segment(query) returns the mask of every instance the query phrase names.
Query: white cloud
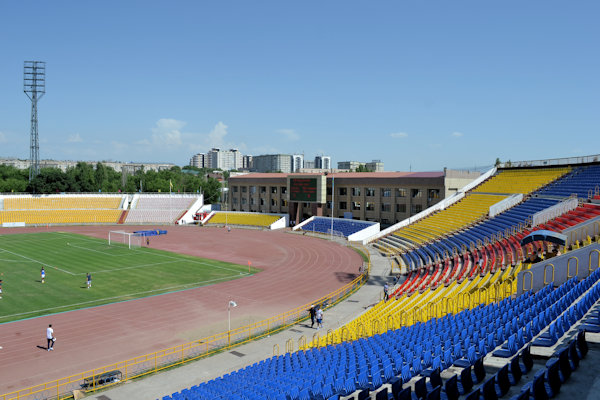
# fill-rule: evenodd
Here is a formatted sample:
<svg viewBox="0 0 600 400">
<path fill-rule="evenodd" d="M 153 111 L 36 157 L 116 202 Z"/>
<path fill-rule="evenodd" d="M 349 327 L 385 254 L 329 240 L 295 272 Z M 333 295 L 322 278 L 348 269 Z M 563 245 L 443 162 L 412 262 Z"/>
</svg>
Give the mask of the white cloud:
<svg viewBox="0 0 600 400">
<path fill-rule="evenodd" d="M 284 136 L 289 140 L 292 141 L 296 141 L 300 139 L 300 136 L 292 129 L 281 129 L 276 132 Z"/>
<path fill-rule="evenodd" d="M 8 141 L 5 134 L 4 133 L 0 131 L 0 143 L 3 143 Z"/>
<path fill-rule="evenodd" d="M 155 127 L 152 130 L 152 140 L 154 144 L 161 146 L 174 147 L 182 144 L 181 131 L 186 122 L 173 119 L 164 118 L 158 120 Z"/>
<path fill-rule="evenodd" d="M 219 121 L 214 127 L 212 131 L 208 135 L 208 146 L 213 147 L 219 148 L 224 147 L 225 137 L 228 133 L 228 126 L 221 121 Z"/>
<path fill-rule="evenodd" d="M 457 131 L 453 132 L 452 132 L 451 136 L 454 137 L 459 138 L 457 137 L 462 137 L 463 135 L 463 133 L 459 132 L 455 132 Z"/>
<path fill-rule="evenodd" d="M 78 132 L 75 134 L 69 135 L 67 139 L 67 143 L 77 143 L 84 142 Z"/>
<path fill-rule="evenodd" d="M 393 133 L 390 133 L 389 136 L 393 138 L 404 138 L 408 137 L 408 134 L 404 132 L 397 132 Z"/>
</svg>

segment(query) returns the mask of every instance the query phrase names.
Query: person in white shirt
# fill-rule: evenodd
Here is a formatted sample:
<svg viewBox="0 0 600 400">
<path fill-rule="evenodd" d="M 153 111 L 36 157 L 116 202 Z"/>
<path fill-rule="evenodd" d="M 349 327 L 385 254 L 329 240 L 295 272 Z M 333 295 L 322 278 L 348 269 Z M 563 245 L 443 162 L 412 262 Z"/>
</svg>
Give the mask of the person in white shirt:
<svg viewBox="0 0 600 400">
<path fill-rule="evenodd" d="M 320 306 L 316 312 L 317 328 L 318 329 L 323 327 L 322 323 L 323 315 L 323 311 Z"/>
<path fill-rule="evenodd" d="M 51 324 L 50 323 L 46 331 L 47 345 L 47 351 L 55 350 L 53 348 L 53 346 L 55 339 L 53 335 L 53 331 L 54 332 Z"/>
</svg>

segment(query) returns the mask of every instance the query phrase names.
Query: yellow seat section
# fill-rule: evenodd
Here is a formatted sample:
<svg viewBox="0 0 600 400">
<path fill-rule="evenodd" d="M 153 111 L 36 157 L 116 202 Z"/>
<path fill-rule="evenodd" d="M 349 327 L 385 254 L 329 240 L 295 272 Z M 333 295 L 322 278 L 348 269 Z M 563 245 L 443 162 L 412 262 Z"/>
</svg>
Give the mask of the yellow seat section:
<svg viewBox="0 0 600 400">
<path fill-rule="evenodd" d="M 116 209 L 119 207 L 122 197 L 89 197 L 87 196 L 77 197 L 10 197 L 6 196 L 4 200 L 4 210 L 40 210 L 63 209 Z"/>
<path fill-rule="evenodd" d="M 217 212 L 212 216 L 208 222 L 210 224 L 220 224 L 243 225 L 255 226 L 268 227 L 281 218 L 281 216 L 256 213 L 225 212 Z"/>
<path fill-rule="evenodd" d="M 504 193 L 515 194 L 517 193 L 528 194 L 557 179 L 571 171 L 571 167 L 563 167 L 559 168 L 522 168 L 507 170 L 502 170 L 494 176 L 480 185 L 476 188 L 472 190 L 472 193 Z"/>
<path fill-rule="evenodd" d="M 16 210 L 0 211 L 0 223 L 7 223 L 22 222 L 33 225 L 40 224 L 68 224 L 91 223 L 118 223 L 122 211 L 117 209 L 111 210 Z"/>
<path fill-rule="evenodd" d="M 118 195 L 112 196 L 90 196 L 86 195 L 78 196 L 46 195 L 48 196 L 5 196 L 3 202 L 4 209 L 0 211 L 0 223 L 8 223 L 23 222 L 30 225 L 51 224 L 113 223 L 118 223 L 123 210 L 119 209 L 123 196 Z"/>
<path fill-rule="evenodd" d="M 418 322 L 425 322 L 432 318 L 440 318 L 449 313 L 457 313 L 464 309 L 501 300 L 512 293 L 512 287 L 515 282 L 511 277 L 515 277 L 519 270 L 519 266 L 515 266 L 476 277 L 471 280 L 465 279 L 462 283 L 454 282 L 447 286 L 442 286 L 409 296 L 405 295 L 399 298 L 392 298 L 387 301 L 381 301 L 365 313 L 339 328 L 328 331 L 321 336 L 315 334 L 312 341 L 308 343 L 308 347 L 320 347 L 371 336 L 392 329 L 412 325 Z"/>
<path fill-rule="evenodd" d="M 470 194 L 460 201 L 441 211 L 400 229 L 394 232 L 394 234 L 417 244 L 423 244 L 442 237 L 476 222 L 486 216 L 490 207 L 506 198 L 506 196 L 500 195 L 476 194 Z"/>
</svg>

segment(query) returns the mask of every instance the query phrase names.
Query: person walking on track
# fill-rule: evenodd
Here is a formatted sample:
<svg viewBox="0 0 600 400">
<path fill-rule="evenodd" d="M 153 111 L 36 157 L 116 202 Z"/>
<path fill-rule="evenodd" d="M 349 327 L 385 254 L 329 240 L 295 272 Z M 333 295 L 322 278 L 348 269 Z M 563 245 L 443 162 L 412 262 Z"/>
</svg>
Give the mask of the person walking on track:
<svg viewBox="0 0 600 400">
<path fill-rule="evenodd" d="M 55 340 L 56 340 L 54 336 L 54 331 L 51 324 L 50 323 L 46 331 L 47 345 L 47 351 L 55 350 L 53 348 L 53 347 Z"/>
</svg>

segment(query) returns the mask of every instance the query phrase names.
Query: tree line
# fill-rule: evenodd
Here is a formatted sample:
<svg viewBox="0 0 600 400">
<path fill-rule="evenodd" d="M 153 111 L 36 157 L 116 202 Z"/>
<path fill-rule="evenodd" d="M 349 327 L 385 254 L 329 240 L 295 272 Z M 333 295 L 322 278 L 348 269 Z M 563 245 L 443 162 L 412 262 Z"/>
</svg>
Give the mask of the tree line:
<svg viewBox="0 0 600 400">
<path fill-rule="evenodd" d="M 99 162 L 94 166 L 80 161 L 76 166 L 68 169 L 64 172 L 57 168 L 42 168 L 37 176 L 29 181 L 29 170 L 0 164 L 0 193 L 24 193 L 39 194 L 95 192 L 108 193 L 124 192 L 128 193 L 139 192 L 145 192 L 204 193 L 206 203 L 216 203 L 220 201 L 221 183 L 209 175 L 213 170 L 204 169 L 188 166 L 181 168 L 177 166 L 159 171 L 139 169 L 134 173 L 125 175 Z"/>
</svg>

